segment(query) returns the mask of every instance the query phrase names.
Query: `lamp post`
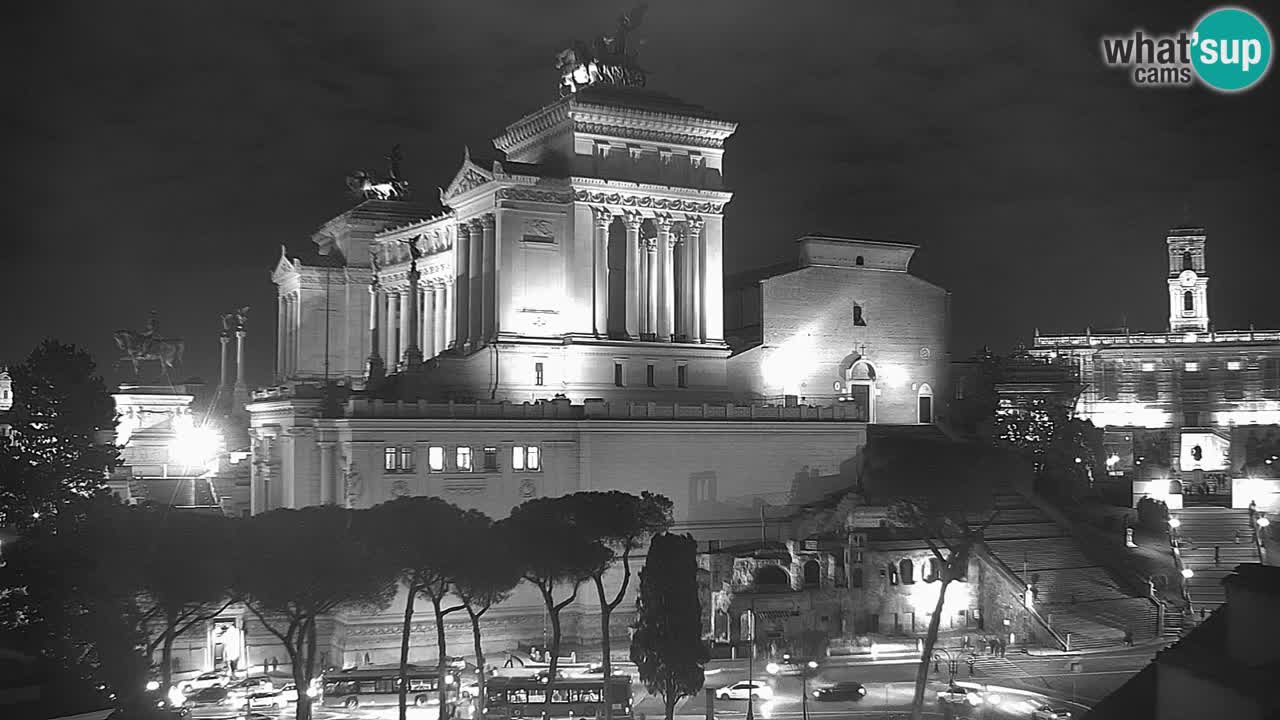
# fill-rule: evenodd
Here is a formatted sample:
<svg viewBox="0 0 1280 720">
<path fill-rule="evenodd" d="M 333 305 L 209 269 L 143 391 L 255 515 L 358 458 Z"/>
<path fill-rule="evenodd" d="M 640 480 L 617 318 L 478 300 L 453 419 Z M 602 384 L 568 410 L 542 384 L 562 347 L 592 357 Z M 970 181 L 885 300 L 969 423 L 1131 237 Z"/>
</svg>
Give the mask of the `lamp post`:
<svg viewBox="0 0 1280 720">
<path fill-rule="evenodd" d="M 748 693 L 748 704 L 746 714 L 746 720 L 754 720 L 754 708 L 755 692 L 754 673 L 753 669 L 754 665 L 754 657 L 756 649 L 756 636 L 757 626 L 755 610 L 755 598 L 751 597 L 750 610 L 751 630 L 748 661 L 748 680 L 749 684 Z"/>
<path fill-rule="evenodd" d="M 807 702 L 809 693 L 808 690 L 807 681 L 818 668 L 818 662 L 811 660 L 806 663 L 801 673 L 802 681 L 802 720 L 809 720 Z"/>
</svg>

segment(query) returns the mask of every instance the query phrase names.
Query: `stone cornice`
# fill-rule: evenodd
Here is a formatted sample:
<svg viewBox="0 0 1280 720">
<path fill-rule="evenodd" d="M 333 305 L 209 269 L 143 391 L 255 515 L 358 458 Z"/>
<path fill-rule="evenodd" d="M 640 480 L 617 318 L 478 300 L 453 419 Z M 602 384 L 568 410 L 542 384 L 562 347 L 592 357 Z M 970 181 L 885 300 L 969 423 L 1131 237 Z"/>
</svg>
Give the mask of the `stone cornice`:
<svg viewBox="0 0 1280 720">
<path fill-rule="evenodd" d="M 503 134 L 493 140 L 494 147 L 509 155 L 518 148 L 525 145 L 543 135 L 556 126 L 569 121 L 569 105 L 566 98 L 536 111 L 507 126 Z"/>
<path fill-rule="evenodd" d="M 569 185 L 574 191 L 589 190 L 626 194 L 645 194 L 659 197 L 726 204 L 732 200 L 733 192 L 677 186 L 614 180 L 585 176 L 574 176 L 569 179 Z"/>
<path fill-rule="evenodd" d="M 495 200 L 509 200 L 555 204 L 568 204 L 574 200 L 574 193 L 570 190 L 547 190 L 516 186 L 502 188 L 496 191 Z"/>
<path fill-rule="evenodd" d="M 722 215 L 726 202 L 703 201 L 681 198 L 659 197 L 649 194 L 608 191 L 597 191 L 581 189 L 574 192 L 574 199 L 580 202 L 639 211 L 651 211 L 655 213 L 660 211 L 715 215 Z"/>
</svg>

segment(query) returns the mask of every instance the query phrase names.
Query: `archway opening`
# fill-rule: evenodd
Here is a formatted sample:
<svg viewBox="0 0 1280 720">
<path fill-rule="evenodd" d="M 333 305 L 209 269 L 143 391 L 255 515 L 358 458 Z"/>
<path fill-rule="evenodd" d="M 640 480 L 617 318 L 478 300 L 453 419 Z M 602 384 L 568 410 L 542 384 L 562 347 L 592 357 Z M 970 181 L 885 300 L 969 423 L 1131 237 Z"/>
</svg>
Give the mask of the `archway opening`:
<svg viewBox="0 0 1280 720">
<path fill-rule="evenodd" d="M 776 565 L 766 565 L 757 570 L 755 576 L 755 584 L 758 586 L 790 586 L 790 577 L 787 571 Z"/>
<path fill-rule="evenodd" d="M 808 560 L 803 567 L 803 577 L 804 587 L 809 588 L 815 588 L 820 586 L 820 566 L 817 560 Z"/>
</svg>

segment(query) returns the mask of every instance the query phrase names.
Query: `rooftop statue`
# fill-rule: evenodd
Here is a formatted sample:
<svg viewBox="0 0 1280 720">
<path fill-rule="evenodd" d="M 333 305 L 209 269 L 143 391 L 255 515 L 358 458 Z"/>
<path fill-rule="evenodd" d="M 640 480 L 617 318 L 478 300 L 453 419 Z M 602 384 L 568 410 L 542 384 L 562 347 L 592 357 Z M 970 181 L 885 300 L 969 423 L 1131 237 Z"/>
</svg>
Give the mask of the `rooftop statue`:
<svg viewBox="0 0 1280 720">
<path fill-rule="evenodd" d="M 167 375 L 168 371 L 181 364 L 185 345 L 183 340 L 176 338 L 164 338 L 160 336 L 159 324 L 157 315 L 153 310 L 143 331 L 123 330 L 116 331 L 113 336 L 118 347 L 124 354 L 116 363 L 128 361 L 132 365 L 135 377 L 140 377 L 141 366 L 144 362 L 155 361 L 159 363 L 161 374 Z"/>
<path fill-rule="evenodd" d="M 597 37 L 589 46 L 584 42 L 576 41 L 557 55 L 557 66 L 561 73 L 561 95 L 565 96 L 592 85 L 609 85 L 625 87 L 643 87 L 647 79 L 637 60 L 640 42 L 630 43 L 629 36 L 641 25 L 648 3 L 643 3 L 620 17 L 614 34 Z"/>
<path fill-rule="evenodd" d="M 398 143 L 386 157 L 389 165 L 387 178 L 376 177 L 372 171 L 360 170 L 347 176 L 346 182 L 349 190 L 361 199 L 400 200 L 408 199 L 409 193 L 409 183 L 401 177 L 400 164 L 402 156 Z"/>
<path fill-rule="evenodd" d="M 221 319 L 225 333 L 244 329 L 247 322 L 247 315 L 250 309 L 250 306 L 245 306 L 228 313 L 222 314 Z"/>
</svg>

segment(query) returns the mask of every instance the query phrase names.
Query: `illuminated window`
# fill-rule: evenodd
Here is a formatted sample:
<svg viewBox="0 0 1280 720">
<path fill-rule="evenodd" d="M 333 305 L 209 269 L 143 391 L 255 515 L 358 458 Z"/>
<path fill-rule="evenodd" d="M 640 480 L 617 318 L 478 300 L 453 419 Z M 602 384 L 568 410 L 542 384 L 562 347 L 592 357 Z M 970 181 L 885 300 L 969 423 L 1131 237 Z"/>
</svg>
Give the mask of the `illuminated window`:
<svg viewBox="0 0 1280 720">
<path fill-rule="evenodd" d="M 902 559 L 899 564 L 899 573 L 902 584 L 908 585 L 915 583 L 913 562 L 909 559 Z"/>
<path fill-rule="evenodd" d="M 1265 397 L 1274 398 L 1280 396 L 1280 358 L 1266 358 L 1263 363 L 1263 393 Z"/>
<path fill-rule="evenodd" d="M 624 377 L 623 364 L 619 362 L 615 362 L 614 367 L 614 384 L 618 387 L 624 387 Z"/>
<path fill-rule="evenodd" d="M 687 365 L 677 365 L 677 386 L 681 388 L 688 388 L 688 369 Z"/>
<path fill-rule="evenodd" d="M 456 469 L 462 471 L 470 471 L 472 468 L 472 449 L 469 447 L 458 447 L 456 450 Z"/>
<path fill-rule="evenodd" d="M 1141 372 L 1155 372 L 1156 368 L 1156 362 L 1143 362 L 1141 365 Z"/>
<path fill-rule="evenodd" d="M 392 446 L 384 448 L 384 471 L 389 473 L 404 472 L 412 472 L 413 468 L 413 456 L 414 452 L 412 446 Z"/>
<path fill-rule="evenodd" d="M 1232 371 L 1238 371 L 1243 369 L 1242 362 L 1238 360 L 1231 360 L 1227 362 L 1227 370 Z"/>
<path fill-rule="evenodd" d="M 428 449 L 428 461 L 429 469 L 433 472 L 440 472 L 445 470 L 445 464 L 444 447 L 440 446 L 430 446 Z"/>
<path fill-rule="evenodd" d="M 1241 370 L 1243 366 L 1242 362 L 1238 360 L 1229 360 L 1226 364 L 1226 372 L 1223 384 L 1223 395 L 1224 399 L 1233 400 L 1238 400 L 1243 399 L 1244 394 Z"/>
<path fill-rule="evenodd" d="M 535 386 L 544 386 L 544 366 L 542 362 L 535 362 Z"/>
<path fill-rule="evenodd" d="M 540 449 L 536 446 L 513 446 L 512 466 L 513 470 L 520 471 L 540 471 Z"/>
<path fill-rule="evenodd" d="M 655 387 L 655 366 L 649 363 L 646 367 L 646 383 L 648 387 Z"/>
<path fill-rule="evenodd" d="M 1200 368 L 1200 363 L 1197 361 L 1186 361 L 1184 364 L 1184 371 L 1189 372 L 1199 372 Z"/>
<path fill-rule="evenodd" d="M 487 471 L 494 471 L 498 470 L 498 452 L 496 447 L 485 447 L 483 450 L 483 469 Z"/>
</svg>

